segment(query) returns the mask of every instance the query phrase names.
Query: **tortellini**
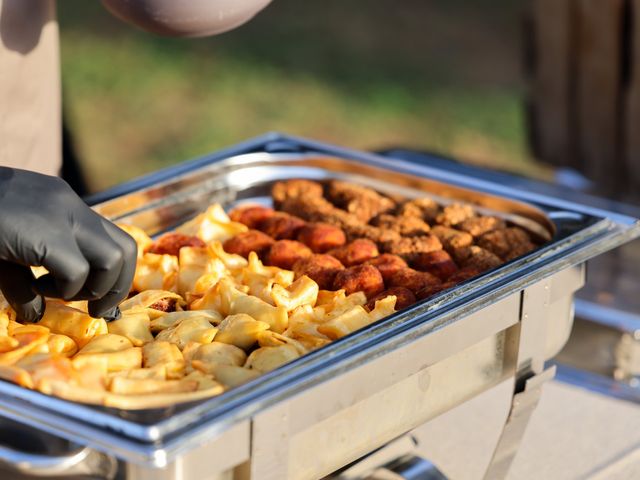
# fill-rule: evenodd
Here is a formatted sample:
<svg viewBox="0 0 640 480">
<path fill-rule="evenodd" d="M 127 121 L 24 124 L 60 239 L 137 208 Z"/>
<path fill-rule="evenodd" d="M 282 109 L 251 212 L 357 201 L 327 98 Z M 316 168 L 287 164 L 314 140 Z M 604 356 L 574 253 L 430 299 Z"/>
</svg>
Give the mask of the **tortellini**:
<svg viewBox="0 0 640 480">
<path fill-rule="evenodd" d="M 244 313 L 229 315 L 220 323 L 218 332 L 215 338 L 217 342 L 231 344 L 243 349 L 248 349 L 257 342 L 261 332 L 268 330 L 270 326 L 268 323 L 257 320 L 250 316 Z"/>
<path fill-rule="evenodd" d="M 150 326 L 151 322 L 148 313 L 143 310 L 128 310 L 123 313 L 120 319 L 110 322 L 107 326 L 109 333 L 116 334 L 123 336 L 130 340 L 133 345 L 138 347 L 153 341 L 154 337 L 151 333 Z"/>
<path fill-rule="evenodd" d="M 281 346 L 267 347 L 262 347 L 252 352 L 247 360 L 246 367 L 264 373 L 271 371 L 299 357 L 301 355 L 293 345 L 282 345 Z"/>
<path fill-rule="evenodd" d="M 145 253 L 138 261 L 136 271 L 133 282 L 133 287 L 135 291 L 158 290 L 168 290 L 172 291 L 177 290 L 178 282 L 178 260 L 174 255 L 164 254 Z"/>
<path fill-rule="evenodd" d="M 219 204 L 212 207 L 178 229 L 182 235 L 176 235 L 162 248 L 141 229 L 130 225 L 120 226 L 134 238 L 138 247 L 137 267 L 131 296 L 120 304 L 121 317 L 111 322 L 89 317 L 86 301 L 66 302 L 48 299 L 46 312 L 40 323 L 25 325 L 18 323 L 14 312 L 0 293 L 0 378 L 30 388 L 71 400 L 120 408 L 151 408 L 219 395 L 227 389 L 239 386 L 394 312 L 397 297 L 389 296 L 378 301 L 369 312 L 365 293 L 321 290 L 316 282 L 307 276 L 296 278 L 293 271 L 263 264 L 255 252 L 249 253 L 248 258 L 225 252 L 222 242 L 248 229 L 244 225 L 231 221 Z"/>
<path fill-rule="evenodd" d="M 206 211 L 177 229 L 178 232 L 199 237 L 206 242 L 217 240 L 222 242 L 238 234 L 249 230 L 246 226 L 240 223 L 232 222 L 219 204 L 215 204 L 210 207 Z"/>
</svg>

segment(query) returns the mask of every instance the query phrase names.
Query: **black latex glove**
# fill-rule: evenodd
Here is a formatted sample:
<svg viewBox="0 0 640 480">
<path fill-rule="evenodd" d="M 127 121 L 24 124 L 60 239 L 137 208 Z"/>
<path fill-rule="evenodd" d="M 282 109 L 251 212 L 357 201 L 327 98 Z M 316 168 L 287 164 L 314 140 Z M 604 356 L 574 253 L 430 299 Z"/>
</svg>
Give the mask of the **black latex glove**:
<svg viewBox="0 0 640 480">
<path fill-rule="evenodd" d="M 22 170 L 0 167 L 0 289 L 22 321 L 33 322 L 39 320 L 45 311 L 43 296 L 75 300 L 89 300 L 89 314 L 94 317 L 116 318 L 120 314 L 117 305 L 128 295 L 135 271 L 137 247 L 133 239 L 123 231 L 91 210 L 62 179 Z M 36 280 L 28 266 L 43 266 L 50 272 Z"/>
</svg>

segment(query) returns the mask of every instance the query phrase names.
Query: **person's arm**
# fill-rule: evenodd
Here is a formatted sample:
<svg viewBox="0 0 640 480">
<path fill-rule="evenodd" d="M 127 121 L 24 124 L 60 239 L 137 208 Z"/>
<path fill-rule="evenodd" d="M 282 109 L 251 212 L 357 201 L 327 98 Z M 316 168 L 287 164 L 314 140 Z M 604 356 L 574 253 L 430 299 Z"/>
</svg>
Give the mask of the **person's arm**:
<svg viewBox="0 0 640 480">
<path fill-rule="evenodd" d="M 0 166 L 0 289 L 9 303 L 16 311 L 20 320 L 30 322 L 39 320 L 44 312 L 43 296 L 75 300 L 89 300 L 89 314 L 94 317 L 116 318 L 119 314 L 117 305 L 127 297 L 135 273 L 137 249 L 136 243 L 129 235 L 90 209 L 62 179 L 22 170 Z M 30 266 L 43 266 L 50 272 L 35 280 Z"/>
<path fill-rule="evenodd" d="M 147 31 L 161 35 L 187 37 L 195 37 L 219 34 L 237 27 L 248 21 L 271 2 L 271 0 L 101 0 L 106 8 L 116 16 Z"/>
</svg>

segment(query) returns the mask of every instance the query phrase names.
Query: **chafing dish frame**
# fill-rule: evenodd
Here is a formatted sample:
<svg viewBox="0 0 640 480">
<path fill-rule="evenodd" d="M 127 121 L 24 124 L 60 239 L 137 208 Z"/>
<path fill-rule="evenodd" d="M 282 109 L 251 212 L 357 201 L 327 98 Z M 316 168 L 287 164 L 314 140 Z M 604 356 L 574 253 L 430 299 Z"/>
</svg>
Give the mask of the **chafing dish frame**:
<svg viewBox="0 0 640 480">
<path fill-rule="evenodd" d="M 183 199 L 180 185 L 187 185 L 186 196 L 203 193 L 210 201 L 218 200 L 205 195 L 216 182 L 197 187 L 198 179 L 208 169 L 240 168 L 257 157 L 294 159 L 332 157 L 374 168 L 381 168 L 452 186 L 457 191 L 475 191 L 493 198 L 508 198 L 527 207 L 523 213 L 545 213 L 559 229 L 553 241 L 538 250 L 433 298 L 413 306 L 221 396 L 192 405 L 173 407 L 157 412 L 116 412 L 57 399 L 0 381 L 0 416 L 9 416 L 25 425 L 104 451 L 121 459 L 154 469 L 160 468 L 200 450 L 203 444 L 221 443 L 222 438 L 242 438 L 284 403 L 353 369 L 398 351 L 429 335 L 440 334 L 466 319 L 506 304 L 519 308 L 509 321 L 498 325 L 505 332 L 502 347 L 515 349 L 512 358 L 517 391 L 524 390 L 524 381 L 541 372 L 545 347 L 539 343 L 544 334 L 537 330 L 537 340 L 518 345 L 524 325 L 522 313 L 527 293 L 542 287 L 542 299 L 554 294 L 549 282 L 590 258 L 638 236 L 640 228 L 635 219 L 523 191 L 404 161 L 397 161 L 281 134 L 268 134 L 230 149 L 170 168 L 117 187 L 88 199 L 98 211 L 122 220 L 150 209 L 160 212 L 173 201 Z M 172 215 L 166 212 L 162 219 L 167 228 L 187 219 L 184 214 Z M 235 458 L 232 454 L 225 465 L 246 457 L 248 446 L 240 446 Z M 236 200 L 237 191 L 226 189 L 224 203 Z M 581 285 L 579 279 L 568 287 L 575 289 Z M 109 209 L 119 204 L 121 215 Z M 543 312 L 548 317 L 550 303 L 546 303 Z M 491 382 L 505 379 L 502 374 Z"/>
</svg>

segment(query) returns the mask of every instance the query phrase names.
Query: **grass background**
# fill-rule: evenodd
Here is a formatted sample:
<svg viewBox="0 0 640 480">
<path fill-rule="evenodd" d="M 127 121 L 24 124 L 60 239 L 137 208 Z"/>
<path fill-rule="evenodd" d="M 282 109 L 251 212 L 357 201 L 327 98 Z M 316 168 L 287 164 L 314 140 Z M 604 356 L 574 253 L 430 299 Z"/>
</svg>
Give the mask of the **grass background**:
<svg viewBox="0 0 640 480">
<path fill-rule="evenodd" d="M 474 163 L 536 175 L 545 173 L 528 155 L 522 103 L 523 87 L 520 76 L 520 28 L 524 1 L 502 0 L 479 2 L 456 0 L 324 0 L 320 1 L 276 0 L 248 25 L 223 35 L 204 39 L 166 39 L 144 33 L 110 16 L 97 1 L 63 0 L 59 2 L 65 115 L 92 191 L 98 190 L 139 175 L 229 145 L 273 129 L 361 149 L 403 146 L 446 153 Z"/>
</svg>

